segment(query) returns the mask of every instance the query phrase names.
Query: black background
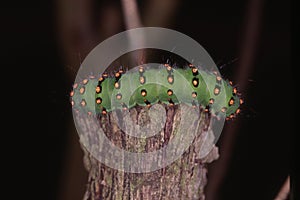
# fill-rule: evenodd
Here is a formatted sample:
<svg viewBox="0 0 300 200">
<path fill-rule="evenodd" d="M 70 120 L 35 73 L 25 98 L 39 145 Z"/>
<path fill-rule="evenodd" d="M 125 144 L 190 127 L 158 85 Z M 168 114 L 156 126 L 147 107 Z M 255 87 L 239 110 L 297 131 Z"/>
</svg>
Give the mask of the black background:
<svg viewBox="0 0 300 200">
<path fill-rule="evenodd" d="M 230 164 L 220 192 L 220 199 L 273 199 L 287 175 L 291 173 L 291 140 L 293 120 L 292 115 L 295 105 L 293 104 L 295 91 L 293 89 L 291 65 L 291 6 L 289 1 L 276 1 L 268 0 L 264 1 L 263 14 L 261 20 L 261 30 L 257 42 L 258 43 L 253 62 L 253 69 L 249 75 L 249 81 L 247 89 L 243 95 L 246 103 L 243 112 L 239 117 L 240 124 Z M 31 99 L 33 104 L 43 102 L 39 117 L 47 121 L 46 130 L 47 134 L 42 144 L 47 149 L 45 172 L 48 181 L 40 180 L 38 184 L 43 183 L 45 192 L 43 199 L 57 199 L 66 157 L 65 152 L 68 146 L 68 128 L 67 123 L 72 118 L 68 96 L 72 80 L 67 79 L 64 70 L 65 65 L 60 54 L 56 28 L 54 19 L 56 11 L 54 2 L 48 1 L 34 4 L 23 3 L 14 5 L 3 6 L 4 10 L 1 14 L 4 26 L 1 30 L 4 34 L 2 46 L 5 52 L 4 56 L 5 64 L 8 68 L 16 66 L 28 67 L 37 74 L 33 76 L 47 81 L 39 83 L 34 81 L 27 84 L 35 91 L 43 91 L 39 99 Z M 239 56 L 240 45 L 244 23 L 245 12 L 248 1 L 202 1 L 185 1 L 178 13 L 172 28 L 190 36 L 196 40 L 206 49 L 217 64 L 223 64 Z M 227 66 L 223 71 L 225 75 L 233 79 L 239 61 Z M 18 58 L 15 57 L 17 51 Z"/>
</svg>

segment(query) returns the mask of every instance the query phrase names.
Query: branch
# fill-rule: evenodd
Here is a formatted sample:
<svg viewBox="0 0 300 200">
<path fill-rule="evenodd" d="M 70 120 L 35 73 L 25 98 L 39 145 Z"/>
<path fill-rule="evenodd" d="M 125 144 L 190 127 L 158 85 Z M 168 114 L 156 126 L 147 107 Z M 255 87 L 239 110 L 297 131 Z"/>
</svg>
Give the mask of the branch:
<svg viewBox="0 0 300 200">
<path fill-rule="evenodd" d="M 142 26 L 142 24 L 141 22 L 137 4 L 135 0 L 122 0 L 122 5 L 124 16 L 126 27 L 128 29 L 137 28 Z"/>
<path fill-rule="evenodd" d="M 277 195 L 275 199 L 273 200 L 286 200 L 288 198 L 290 191 L 290 176 L 288 176 L 285 181 Z"/>
</svg>

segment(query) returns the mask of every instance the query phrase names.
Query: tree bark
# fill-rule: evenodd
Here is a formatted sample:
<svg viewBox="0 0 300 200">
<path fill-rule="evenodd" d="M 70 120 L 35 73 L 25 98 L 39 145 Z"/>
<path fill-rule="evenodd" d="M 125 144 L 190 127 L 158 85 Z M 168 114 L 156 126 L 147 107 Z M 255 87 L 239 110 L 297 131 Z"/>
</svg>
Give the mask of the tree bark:
<svg viewBox="0 0 300 200">
<path fill-rule="evenodd" d="M 130 136 L 123 132 L 118 126 L 114 117 L 111 113 L 98 118 L 98 122 L 106 135 L 114 145 L 127 151 L 136 152 L 152 152 L 161 148 L 169 142 L 178 132 L 178 127 L 180 123 L 186 123 L 191 125 L 185 131 L 194 131 L 198 133 L 194 138 L 191 145 L 187 149 L 180 158 L 164 168 L 155 171 L 144 173 L 131 173 L 113 169 L 100 162 L 82 145 L 84 153 L 84 163 L 89 175 L 85 194 L 82 200 L 166 200 L 170 199 L 205 200 L 204 188 L 207 183 L 207 165 L 219 157 L 218 148 L 214 145 L 210 151 L 204 158 L 199 158 L 199 148 L 205 148 L 204 138 L 215 138 L 212 132 L 209 128 L 210 116 L 202 110 L 198 111 L 198 116 L 191 114 L 187 119 L 181 120 L 182 116 L 181 109 L 194 109 L 191 107 L 183 104 L 170 106 L 171 105 L 160 105 L 165 110 L 166 116 L 166 121 L 162 130 L 160 133 L 148 138 L 139 138 Z M 143 126 L 147 126 L 151 120 L 149 113 L 149 108 L 137 106 L 130 109 L 130 116 L 134 123 Z M 88 119 L 80 120 L 86 128 L 91 129 Z M 100 144 L 96 147 L 100 151 L 105 151 Z M 94 143 L 91 137 L 89 143 Z"/>
</svg>

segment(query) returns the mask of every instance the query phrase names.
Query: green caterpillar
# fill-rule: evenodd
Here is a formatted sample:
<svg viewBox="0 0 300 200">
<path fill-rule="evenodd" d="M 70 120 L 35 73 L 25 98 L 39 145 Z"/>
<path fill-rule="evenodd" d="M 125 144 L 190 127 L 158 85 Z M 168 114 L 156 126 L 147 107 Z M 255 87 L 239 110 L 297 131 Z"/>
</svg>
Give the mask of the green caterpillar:
<svg viewBox="0 0 300 200">
<path fill-rule="evenodd" d="M 121 67 L 112 77 L 105 72 L 98 78 L 91 76 L 82 80 L 80 83 L 75 83 L 70 94 L 71 98 L 71 103 L 74 109 L 83 111 L 89 114 L 95 114 L 104 115 L 116 109 L 129 109 L 137 105 L 142 106 L 150 106 L 157 103 L 162 103 L 171 106 L 182 103 L 185 103 L 192 106 L 200 106 L 206 111 L 214 115 L 225 114 L 226 119 L 231 119 L 240 112 L 240 106 L 243 102 L 235 87 L 233 87 L 231 82 L 223 79 L 217 72 L 208 72 L 191 65 L 185 68 L 173 68 L 170 64 L 165 64 L 161 67 L 155 68 L 151 68 L 144 66 L 140 66 L 134 71 L 125 72 Z"/>
</svg>

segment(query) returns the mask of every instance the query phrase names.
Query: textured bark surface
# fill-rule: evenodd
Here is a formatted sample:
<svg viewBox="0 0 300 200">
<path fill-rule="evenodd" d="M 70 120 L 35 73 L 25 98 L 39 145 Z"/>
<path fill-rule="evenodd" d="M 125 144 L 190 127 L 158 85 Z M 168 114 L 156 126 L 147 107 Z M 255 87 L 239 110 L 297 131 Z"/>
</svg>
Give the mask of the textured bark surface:
<svg viewBox="0 0 300 200">
<path fill-rule="evenodd" d="M 101 117 L 98 122 L 106 135 L 112 143 L 127 151 L 134 152 L 143 152 L 143 153 L 155 151 L 166 145 L 177 133 L 179 122 L 190 124 L 185 131 L 194 131 L 198 133 L 192 143 L 180 158 L 176 160 L 171 164 L 161 169 L 152 172 L 142 173 L 132 173 L 120 171 L 106 166 L 93 157 L 90 152 L 89 153 L 83 145 L 82 148 L 85 154 L 84 159 L 84 163 L 89 175 L 86 192 L 83 198 L 85 200 L 151 200 L 183 199 L 192 200 L 205 199 L 204 188 L 207 183 L 207 165 L 219 156 L 217 147 L 213 147 L 209 154 L 202 158 L 199 158 L 199 151 L 202 147 L 204 138 L 210 137 L 213 139 L 213 133 L 208 128 L 210 118 L 204 111 L 200 111 L 197 117 L 193 116 L 191 111 L 190 119 L 181 120 L 181 114 L 180 109 L 193 109 L 183 105 L 181 106 L 164 106 L 166 114 L 166 121 L 160 133 L 148 138 L 139 138 L 130 136 L 125 133 L 119 128 L 113 115 L 109 112 L 105 117 Z M 146 107 L 135 107 L 130 110 L 130 117 L 136 125 L 151 127 L 149 123 L 153 117 L 152 115 L 150 120 L 149 109 Z M 85 124 L 85 128 L 91 128 L 87 119 L 80 122 Z M 97 140 L 98 144 L 94 147 L 100 151 L 105 151 Z M 89 137 L 89 143 L 93 143 L 93 138 Z"/>
</svg>

